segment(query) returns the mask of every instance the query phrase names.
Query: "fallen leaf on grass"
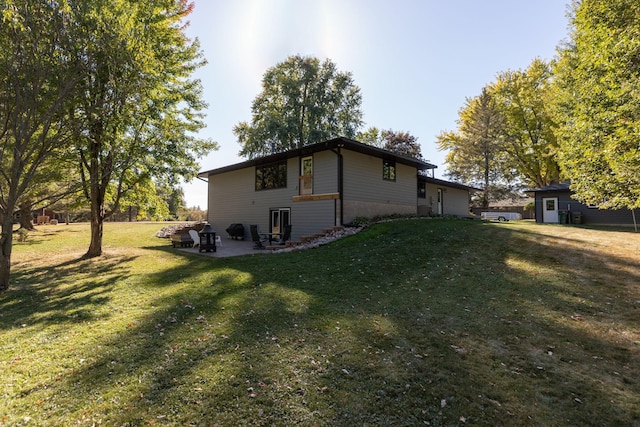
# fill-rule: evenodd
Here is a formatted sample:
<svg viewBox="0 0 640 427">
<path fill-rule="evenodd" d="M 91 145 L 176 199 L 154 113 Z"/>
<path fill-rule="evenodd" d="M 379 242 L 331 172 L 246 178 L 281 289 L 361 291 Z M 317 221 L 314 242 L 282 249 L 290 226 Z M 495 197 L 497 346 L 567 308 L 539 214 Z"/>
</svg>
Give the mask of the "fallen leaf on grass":
<svg viewBox="0 0 640 427">
<path fill-rule="evenodd" d="M 461 354 L 466 354 L 467 352 L 467 350 L 465 348 L 456 346 L 456 345 L 449 346 L 457 352 Z"/>
</svg>

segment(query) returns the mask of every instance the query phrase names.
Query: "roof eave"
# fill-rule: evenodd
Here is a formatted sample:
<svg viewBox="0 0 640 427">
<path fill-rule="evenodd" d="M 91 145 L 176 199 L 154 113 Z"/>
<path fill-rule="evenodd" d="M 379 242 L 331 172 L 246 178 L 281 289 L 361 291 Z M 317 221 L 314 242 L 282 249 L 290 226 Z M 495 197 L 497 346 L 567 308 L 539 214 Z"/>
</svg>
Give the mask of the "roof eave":
<svg viewBox="0 0 640 427">
<path fill-rule="evenodd" d="M 206 171 L 199 172 L 197 176 L 201 178 L 207 178 L 210 176 L 265 164 L 288 159 L 294 157 L 299 157 L 321 151 L 342 148 L 382 158 L 391 158 L 399 163 L 415 167 L 419 170 L 435 169 L 437 166 L 417 159 L 404 156 L 350 139 L 341 137 L 310 145 L 299 148 L 248 160 L 238 163 Z"/>
</svg>

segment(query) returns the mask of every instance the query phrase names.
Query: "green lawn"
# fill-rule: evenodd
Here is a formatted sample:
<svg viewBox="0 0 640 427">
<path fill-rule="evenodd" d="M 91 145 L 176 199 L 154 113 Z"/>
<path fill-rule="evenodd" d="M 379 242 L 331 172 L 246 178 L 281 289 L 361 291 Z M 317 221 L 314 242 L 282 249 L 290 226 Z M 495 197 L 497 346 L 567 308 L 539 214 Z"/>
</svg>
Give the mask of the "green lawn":
<svg viewBox="0 0 640 427">
<path fill-rule="evenodd" d="M 527 222 L 492 223 L 424 219 L 383 223 L 321 248 L 284 254 L 259 254 L 223 259 L 182 253 L 154 235 L 164 224 L 106 224 L 104 258 L 80 260 L 88 245 L 88 225 L 44 226 L 14 247 L 12 289 L 0 296 L 0 425 L 173 425 L 177 426 L 300 425 L 338 426 L 357 425 L 534 425 L 539 426 L 640 425 L 640 233 L 535 224 Z"/>
</svg>

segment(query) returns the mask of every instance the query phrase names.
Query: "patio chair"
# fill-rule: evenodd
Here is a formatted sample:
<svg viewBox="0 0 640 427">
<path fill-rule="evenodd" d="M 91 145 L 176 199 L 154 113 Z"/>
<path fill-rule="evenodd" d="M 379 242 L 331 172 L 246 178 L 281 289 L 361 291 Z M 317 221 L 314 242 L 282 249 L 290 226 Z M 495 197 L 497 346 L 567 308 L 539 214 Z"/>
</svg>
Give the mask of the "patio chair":
<svg viewBox="0 0 640 427">
<path fill-rule="evenodd" d="M 258 226 L 256 225 L 250 225 L 250 231 L 252 239 L 254 243 L 254 249 L 265 249 L 265 247 L 262 243 L 267 241 L 267 239 L 261 237 L 258 231 Z"/>
<path fill-rule="evenodd" d="M 284 228 L 284 232 L 281 237 L 277 242 L 274 242 L 278 245 L 284 245 L 287 241 L 291 239 L 291 230 L 292 226 L 290 225 L 285 225 Z"/>
<path fill-rule="evenodd" d="M 200 238 L 198 232 L 192 229 L 190 229 L 189 232 L 189 234 L 194 243 L 193 242 L 193 246 L 194 248 L 199 246 Z"/>
</svg>

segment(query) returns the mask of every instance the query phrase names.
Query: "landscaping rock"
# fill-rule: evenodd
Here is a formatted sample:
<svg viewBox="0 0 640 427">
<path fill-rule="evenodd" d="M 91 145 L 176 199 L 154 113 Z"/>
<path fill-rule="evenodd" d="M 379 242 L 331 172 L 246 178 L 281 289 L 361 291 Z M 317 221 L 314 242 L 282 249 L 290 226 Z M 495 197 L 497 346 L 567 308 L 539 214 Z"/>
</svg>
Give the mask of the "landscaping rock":
<svg viewBox="0 0 640 427">
<path fill-rule="evenodd" d="M 286 248 L 273 250 L 273 253 L 281 253 L 314 248 L 327 244 L 344 237 L 354 235 L 361 231 L 364 227 L 344 227 L 346 228 L 334 229 L 323 234 L 316 235 L 311 239 L 305 239 L 303 243 L 286 247 Z"/>
</svg>

